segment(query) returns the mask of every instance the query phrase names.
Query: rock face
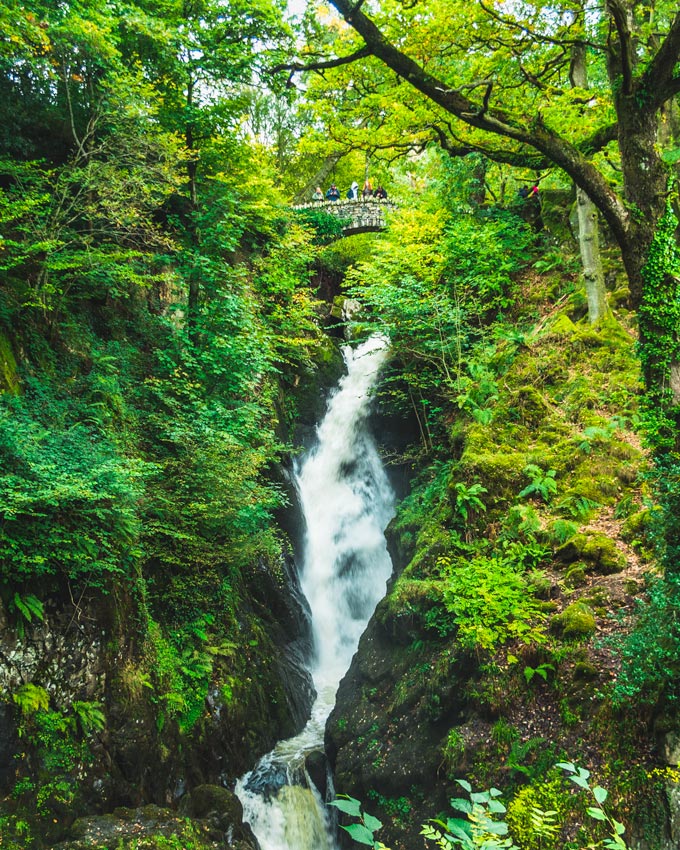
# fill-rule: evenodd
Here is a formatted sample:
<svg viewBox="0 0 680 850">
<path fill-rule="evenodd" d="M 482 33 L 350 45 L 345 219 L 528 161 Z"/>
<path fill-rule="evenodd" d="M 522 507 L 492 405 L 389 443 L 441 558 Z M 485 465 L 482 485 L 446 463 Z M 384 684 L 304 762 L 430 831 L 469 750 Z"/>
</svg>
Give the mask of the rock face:
<svg viewBox="0 0 680 850">
<path fill-rule="evenodd" d="M 628 843 L 634 850 L 670 850 L 677 847 L 680 802 L 675 779 L 680 749 L 677 735 L 667 734 L 656 752 L 644 740 L 644 728 L 623 713 L 615 713 L 603 694 L 611 682 L 611 665 L 601 645 L 587 643 L 593 629 L 603 634 L 609 621 L 601 607 L 594 613 L 581 602 L 569 606 L 569 597 L 545 600 L 546 611 L 559 604 L 568 615 L 555 615 L 565 649 L 563 659 L 541 654 L 541 649 L 506 644 L 494 655 L 463 651 L 454 633 L 439 635 L 428 626 L 429 601 L 426 582 L 419 598 L 399 599 L 399 582 L 377 608 L 337 694 L 337 701 L 326 728 L 326 749 L 334 774 L 335 792 L 358 798 L 366 810 L 384 823 L 377 837 L 394 850 L 423 850 L 422 824 L 431 818 L 451 814 L 449 799 L 462 795 L 454 780 L 465 777 L 477 792 L 492 787 L 501 788 L 508 806 L 508 820 L 515 836 L 521 828 L 521 802 L 573 812 L 573 821 L 563 829 L 575 831 L 579 817 L 572 791 L 554 764 L 572 758 L 589 767 L 598 780 L 625 798 Z M 407 539 L 387 533 L 397 577 L 413 555 Z M 633 767 L 614 778 L 606 769 L 606 758 L 620 758 L 623 751 Z M 544 783 L 552 797 L 530 796 Z M 637 777 L 642 763 L 650 770 L 641 786 Z"/>
<path fill-rule="evenodd" d="M 334 770 L 336 791 L 360 798 L 370 813 L 388 814 L 379 838 L 392 848 L 421 846 L 420 820 L 412 818 L 413 791 L 422 803 L 422 794 L 427 788 L 429 809 L 436 813 L 448 803 L 445 787 L 441 782 L 442 752 L 449 728 L 462 722 L 467 702 L 463 686 L 471 671 L 468 660 L 447 648 L 441 652 L 427 653 L 412 639 L 408 617 L 399 622 L 386 616 L 386 605 L 383 601 L 379 606 L 362 639 L 350 669 L 340 685 L 335 706 L 326 728 L 326 750 Z"/>
<path fill-rule="evenodd" d="M 0 623 L 0 692 L 15 698 L 0 704 L 0 797 L 11 797 L 16 781 L 24 777 L 29 788 L 41 789 L 43 811 L 35 831 L 54 842 L 63 838 L 75 816 L 109 812 L 119 806 L 136 807 L 151 804 L 174 807 L 191 790 L 207 784 L 230 785 L 280 738 L 296 734 L 306 722 L 314 694 L 306 663 L 310 645 L 309 621 L 291 557 L 273 565 L 262 563 L 253 567 L 241 616 L 259 628 L 258 646 L 244 646 L 249 662 L 249 676 L 239 680 L 239 699 L 237 705 L 220 685 L 211 686 L 193 724 L 186 729 L 165 709 L 165 700 L 143 671 L 139 647 L 144 645 L 134 604 L 122 594 L 84 596 L 77 603 L 52 598 L 46 603 L 44 621 L 27 624 L 21 636 L 5 615 Z M 229 681 L 232 671 L 230 657 L 216 656 L 212 669 L 215 682 Z M 101 711 L 102 721 L 87 729 L 88 711 Z M 31 699 L 44 701 L 40 711 L 28 703 Z M 240 816 L 228 824 L 231 831 L 240 827 Z M 32 808 L 29 795 L 22 802 Z"/>
</svg>

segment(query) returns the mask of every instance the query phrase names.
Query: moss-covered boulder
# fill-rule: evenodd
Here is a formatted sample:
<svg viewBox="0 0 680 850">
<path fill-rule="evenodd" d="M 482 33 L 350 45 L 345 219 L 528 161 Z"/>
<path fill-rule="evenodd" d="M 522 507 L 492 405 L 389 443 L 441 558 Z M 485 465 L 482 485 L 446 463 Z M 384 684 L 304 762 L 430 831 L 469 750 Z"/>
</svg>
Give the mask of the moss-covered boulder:
<svg viewBox="0 0 680 850">
<path fill-rule="evenodd" d="M 560 313 L 550 327 L 550 333 L 559 336 L 571 336 L 577 333 L 577 327 L 565 313 Z"/>
<path fill-rule="evenodd" d="M 637 541 L 645 534 L 650 522 L 650 512 L 647 508 L 632 514 L 624 521 L 621 530 L 621 535 L 623 539 L 630 543 Z"/>
<path fill-rule="evenodd" d="M 565 639 L 572 639 L 586 637 L 594 633 L 596 626 L 595 617 L 591 608 L 583 602 L 575 602 L 570 605 L 560 614 L 555 615 L 551 620 L 550 625 L 551 630 Z"/>
<path fill-rule="evenodd" d="M 606 575 L 622 571 L 626 566 L 625 556 L 617 548 L 615 541 L 601 532 L 578 533 L 556 551 L 557 558 L 568 565 L 581 560 L 592 570 L 598 573 Z"/>
<path fill-rule="evenodd" d="M 118 850 L 165 850 L 185 847 L 194 850 L 216 850 L 225 846 L 226 831 L 204 822 L 194 821 L 178 816 L 176 812 L 153 805 L 135 809 L 120 808 L 109 814 L 92 816 L 75 821 L 68 839 L 54 846 L 54 850 L 109 850 L 114 847 Z M 239 837 L 236 843 L 243 850 L 252 850 L 257 846 L 253 838 L 249 841 Z"/>
<path fill-rule="evenodd" d="M 511 397 L 511 404 L 516 414 L 524 425 L 535 427 L 539 425 L 545 419 L 549 412 L 549 406 L 539 391 L 534 386 L 521 386 Z"/>
<path fill-rule="evenodd" d="M 485 501 L 493 501 L 500 498 L 511 498 L 523 487 L 526 481 L 523 471 L 527 463 L 526 454 L 514 450 L 508 446 L 499 447 L 497 451 L 489 450 L 488 443 L 485 449 L 473 444 L 467 446 L 460 462 L 460 475 L 466 479 L 482 481 L 487 490 L 489 495 L 485 497 Z"/>
</svg>

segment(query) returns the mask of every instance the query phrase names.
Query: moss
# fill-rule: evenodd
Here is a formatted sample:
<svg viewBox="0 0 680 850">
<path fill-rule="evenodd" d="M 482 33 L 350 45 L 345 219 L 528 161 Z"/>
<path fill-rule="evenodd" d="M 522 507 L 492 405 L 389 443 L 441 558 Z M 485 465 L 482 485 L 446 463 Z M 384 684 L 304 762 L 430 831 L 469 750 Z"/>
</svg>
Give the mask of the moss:
<svg viewBox="0 0 680 850">
<path fill-rule="evenodd" d="M 17 373 L 17 364 L 9 340 L 5 335 L 0 333 L 0 392 L 9 392 L 13 394 L 18 394 L 19 390 L 19 379 Z"/>
<path fill-rule="evenodd" d="M 637 539 L 646 532 L 650 522 L 650 513 L 648 509 L 644 509 L 630 515 L 624 522 L 621 529 L 621 536 L 626 542 L 631 542 Z"/>
<path fill-rule="evenodd" d="M 605 575 L 619 572 L 625 568 L 626 562 L 624 555 L 617 549 L 615 541 L 604 534 L 599 532 L 577 534 L 556 552 L 558 559 L 566 563 L 572 563 L 576 561 L 582 561 L 597 572 Z"/>
<path fill-rule="evenodd" d="M 535 387 L 531 386 L 522 386 L 511 397 L 510 403 L 518 415 L 523 424 L 534 427 L 540 424 L 546 417 L 549 411 L 549 407 L 545 400 Z"/>
<path fill-rule="evenodd" d="M 568 439 L 560 439 L 565 436 L 560 429 L 542 428 L 541 433 L 542 441 L 530 450 L 527 454 L 527 464 L 534 464 L 543 469 L 555 469 L 558 478 L 562 477 L 574 467 L 574 448 L 570 437 L 571 431 Z"/>
<path fill-rule="evenodd" d="M 550 327 L 550 333 L 555 335 L 564 336 L 571 336 L 577 334 L 577 327 L 566 314 L 562 313 L 557 318 Z"/>
<path fill-rule="evenodd" d="M 621 486 L 615 477 L 594 469 L 593 465 L 584 464 L 578 471 L 583 474 L 583 478 L 579 476 L 563 494 L 563 498 L 575 500 L 584 498 L 599 505 L 605 505 L 614 504 L 618 499 Z"/>
<path fill-rule="evenodd" d="M 585 637 L 594 633 L 596 625 L 594 613 L 590 607 L 582 602 L 575 602 L 568 606 L 562 613 L 557 615 L 552 618 L 550 625 L 551 630 L 567 639 Z"/>
<path fill-rule="evenodd" d="M 574 588 L 582 586 L 586 583 L 586 565 L 581 561 L 579 561 L 571 565 L 565 574 L 565 584 L 570 588 Z"/>
<path fill-rule="evenodd" d="M 527 463 L 527 459 L 524 453 L 515 451 L 507 446 L 499 446 L 496 452 L 479 451 L 478 447 L 468 447 L 465 451 L 460 462 L 460 468 L 465 471 L 465 477 L 482 481 L 487 489 L 490 497 L 513 497 L 526 483 L 523 471 Z"/>
<path fill-rule="evenodd" d="M 626 285 L 618 287 L 609 295 L 609 304 L 612 309 L 618 308 L 622 306 L 627 307 L 630 300 L 630 288 Z"/>
<path fill-rule="evenodd" d="M 597 667 L 592 663 L 585 661 L 580 661 L 575 664 L 574 669 L 574 679 L 581 680 L 591 680 L 597 678 Z"/>
</svg>

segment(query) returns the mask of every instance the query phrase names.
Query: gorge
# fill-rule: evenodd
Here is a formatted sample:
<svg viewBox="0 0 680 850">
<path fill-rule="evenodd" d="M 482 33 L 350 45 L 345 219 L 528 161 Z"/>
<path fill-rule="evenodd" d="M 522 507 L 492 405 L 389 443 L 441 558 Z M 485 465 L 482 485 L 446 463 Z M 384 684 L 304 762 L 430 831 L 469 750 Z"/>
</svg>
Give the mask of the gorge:
<svg viewBox="0 0 680 850">
<path fill-rule="evenodd" d="M 680 17 L 674 0 L 503 4 L 333 0 L 287 11 L 279 0 L 21 0 L 0 0 L 0 755 L 0 845 L 3 850 L 299 850 L 352 846 L 349 833 L 327 831 L 333 815 L 374 850 L 517 848 L 521 850 L 675 850 L 680 844 L 680 422 L 677 381 L 680 358 L 680 76 Z M 329 808 L 334 794 L 359 802 Z"/>
</svg>

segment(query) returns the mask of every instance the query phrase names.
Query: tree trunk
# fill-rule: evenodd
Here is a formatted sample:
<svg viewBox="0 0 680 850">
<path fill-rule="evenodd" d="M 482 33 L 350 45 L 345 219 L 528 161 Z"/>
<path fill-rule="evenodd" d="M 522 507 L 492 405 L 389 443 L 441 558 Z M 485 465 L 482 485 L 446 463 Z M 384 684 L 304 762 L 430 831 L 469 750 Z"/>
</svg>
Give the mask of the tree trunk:
<svg viewBox="0 0 680 850">
<path fill-rule="evenodd" d="M 584 189 L 577 186 L 576 191 L 578 222 L 578 239 L 588 304 L 588 317 L 591 324 L 597 324 L 607 313 L 606 292 L 599 245 L 598 210 Z M 587 89 L 588 83 L 585 44 L 577 44 L 572 47 L 570 70 L 570 80 L 573 87 Z"/>
<path fill-rule="evenodd" d="M 579 228 L 578 239 L 580 252 L 583 268 L 583 275 L 587 297 L 589 323 L 596 324 L 607 314 L 606 291 L 599 247 L 598 211 L 584 190 L 577 186 L 576 192 L 578 221 Z"/>
<path fill-rule="evenodd" d="M 185 143 L 190 155 L 187 161 L 187 170 L 189 197 L 189 219 L 187 231 L 190 239 L 193 255 L 199 254 L 199 237 L 196 218 L 198 207 L 197 174 L 197 161 L 194 154 L 194 127 L 191 121 L 185 126 Z M 191 341 L 195 344 L 197 335 L 197 322 L 200 293 L 199 267 L 197 263 L 193 263 L 188 275 L 187 324 L 188 335 Z M 186 102 L 188 115 L 192 113 L 193 103 L 194 82 L 190 79 L 187 88 L 187 97 Z"/>
</svg>

